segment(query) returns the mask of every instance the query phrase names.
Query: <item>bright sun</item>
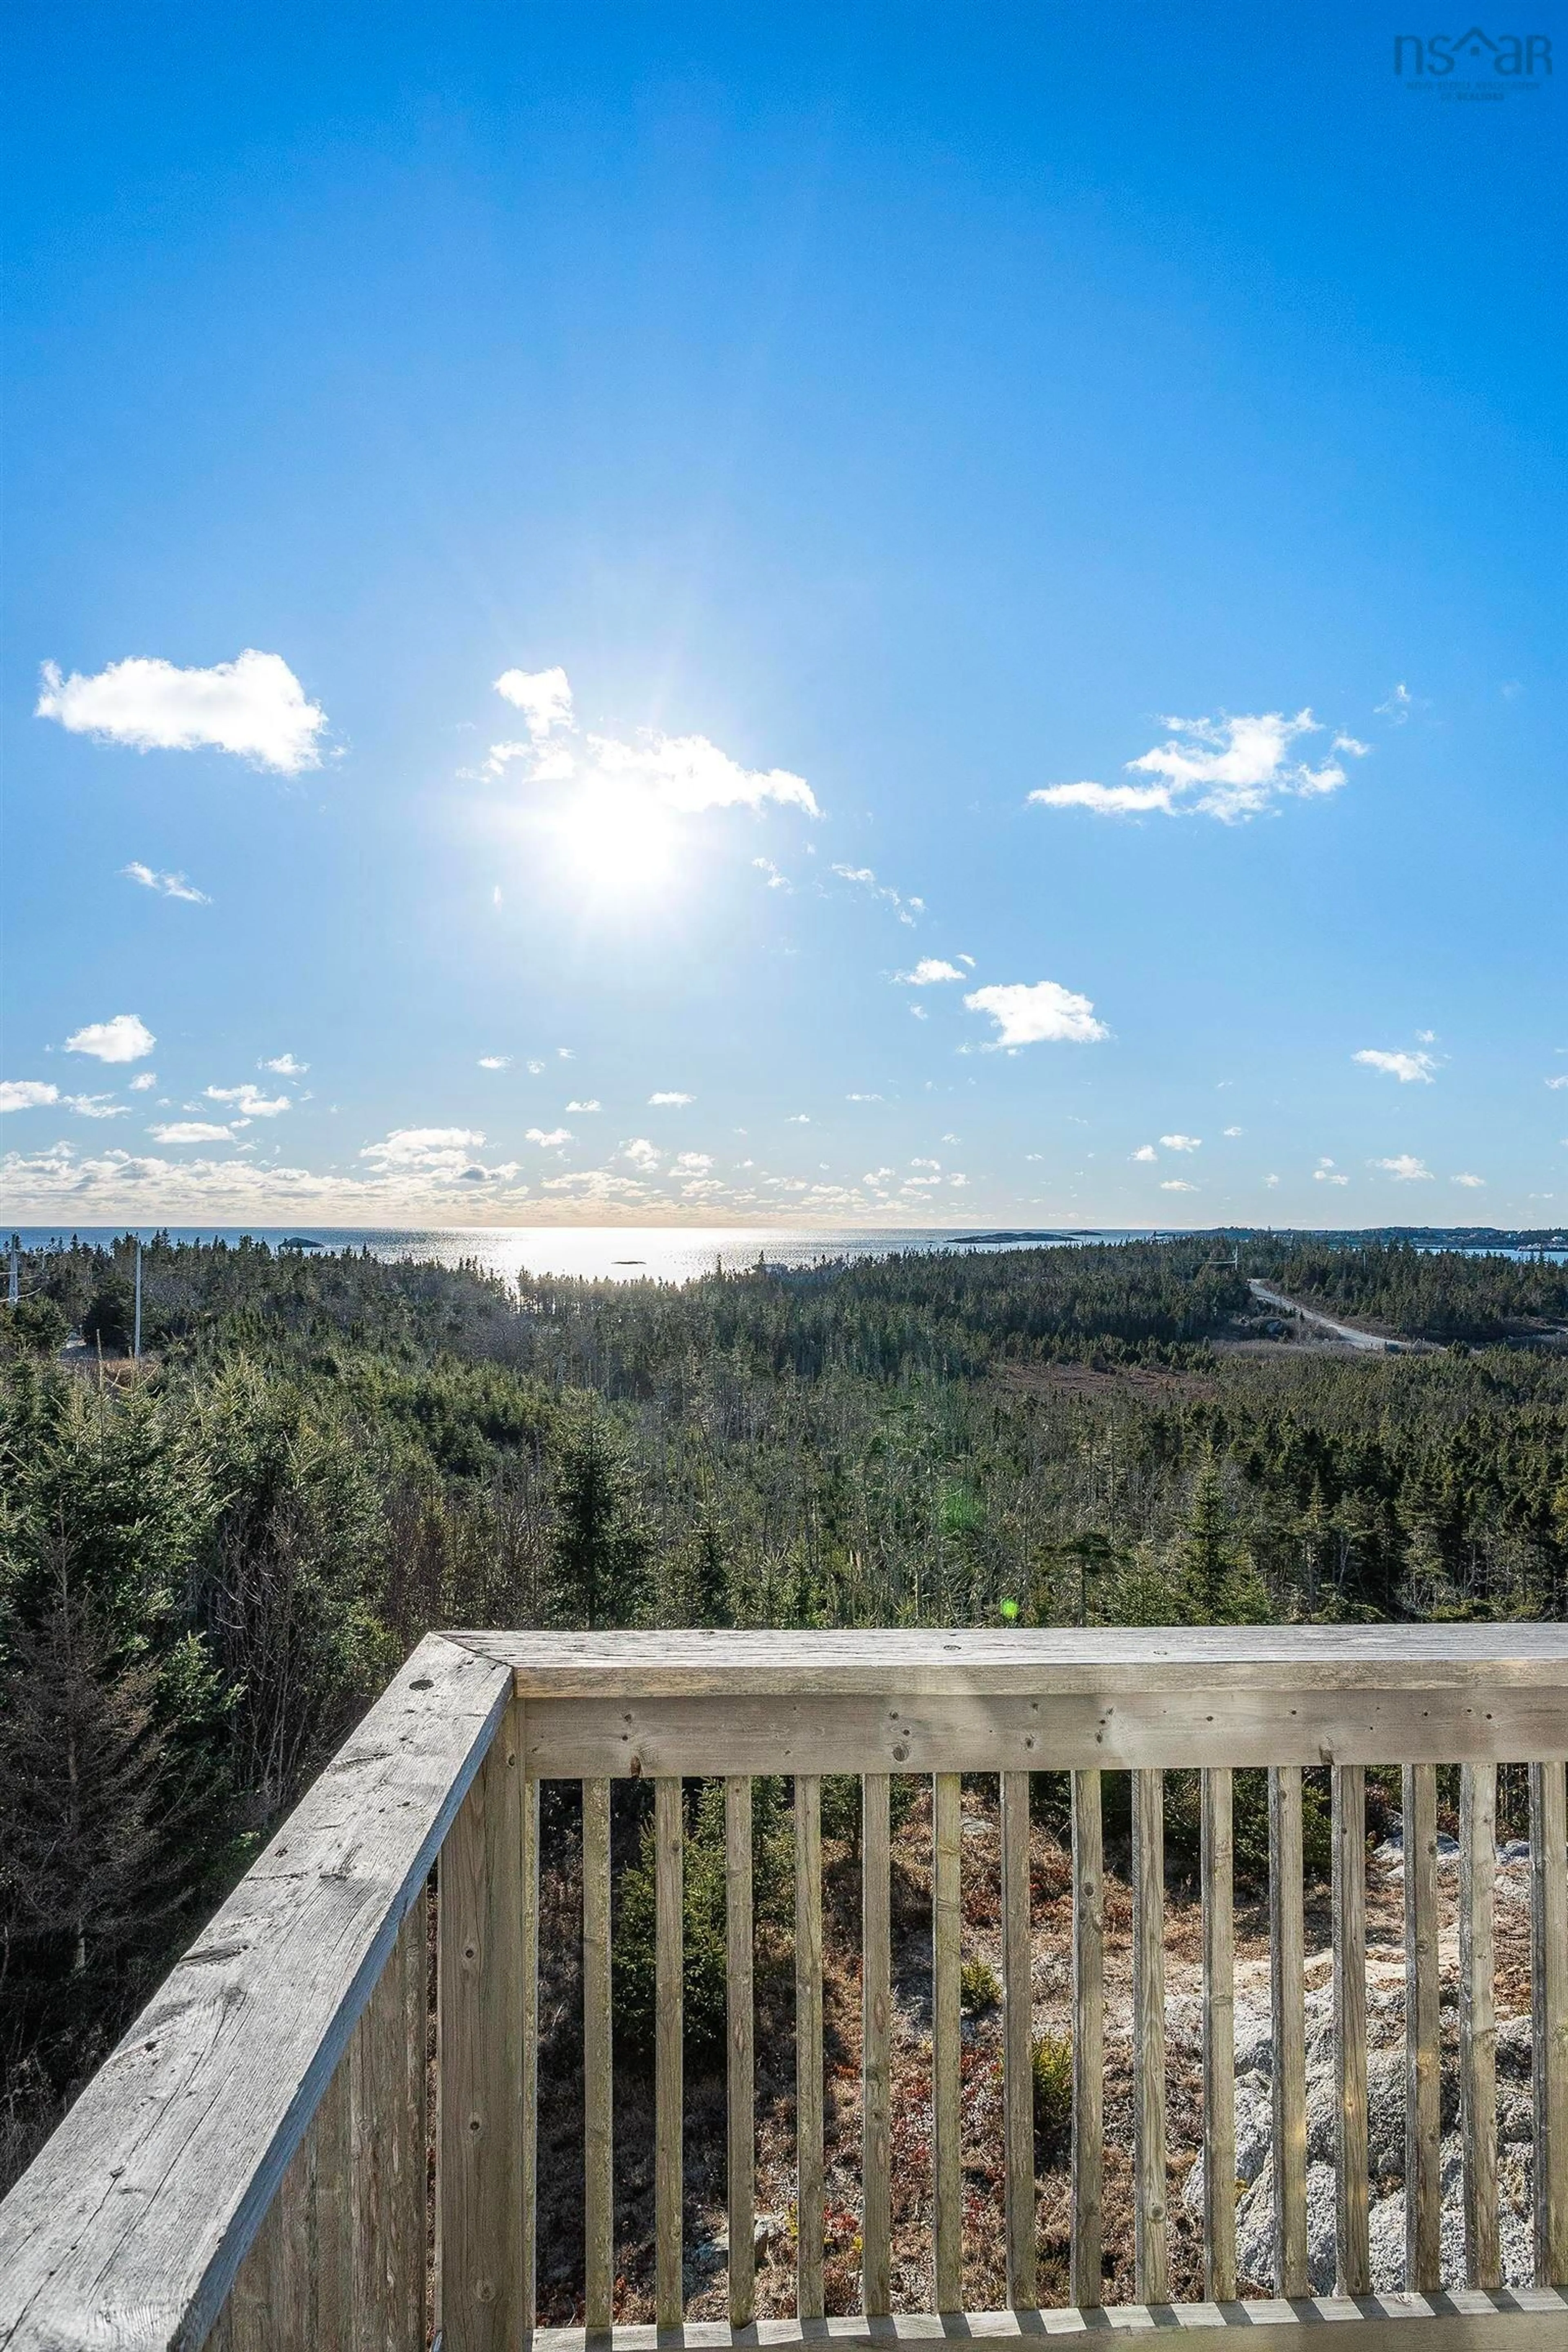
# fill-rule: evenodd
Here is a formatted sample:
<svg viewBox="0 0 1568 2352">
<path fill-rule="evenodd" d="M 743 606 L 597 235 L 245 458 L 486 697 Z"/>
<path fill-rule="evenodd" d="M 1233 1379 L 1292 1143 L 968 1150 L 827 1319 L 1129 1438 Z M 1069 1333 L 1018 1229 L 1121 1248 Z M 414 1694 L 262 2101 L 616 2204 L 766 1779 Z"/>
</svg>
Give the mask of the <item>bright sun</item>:
<svg viewBox="0 0 1568 2352">
<path fill-rule="evenodd" d="M 674 818 L 644 787 L 597 779 L 575 792 L 551 822 L 567 861 L 594 895 L 621 898 L 644 894 L 667 880 L 674 866 L 678 842 Z"/>
</svg>

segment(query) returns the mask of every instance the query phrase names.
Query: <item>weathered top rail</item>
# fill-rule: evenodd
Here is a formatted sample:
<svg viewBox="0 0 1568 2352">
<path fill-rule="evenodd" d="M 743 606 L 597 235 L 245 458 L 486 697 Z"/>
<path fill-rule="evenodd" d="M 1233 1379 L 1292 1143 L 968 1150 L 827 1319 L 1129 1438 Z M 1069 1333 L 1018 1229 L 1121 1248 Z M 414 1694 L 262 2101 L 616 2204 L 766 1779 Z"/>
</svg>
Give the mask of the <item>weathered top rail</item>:
<svg viewBox="0 0 1568 2352">
<path fill-rule="evenodd" d="M 54 2352 L 202 2346 L 414 1901 L 509 1704 L 507 1674 L 457 1643 L 430 1636 L 420 1646 L 168 1978 L 0 2210 L 0 2347 Z"/>
<path fill-rule="evenodd" d="M 512 1669 L 518 1697 L 570 1697 L 703 1695 L 1069 1693 L 1133 1687 L 1247 1686 L 1270 1689 L 1461 1688 L 1473 1684 L 1560 1686 L 1568 1679 L 1568 1626 L 1527 1622 L 1453 1626 L 1396 1625 L 789 1632 L 679 1629 L 658 1633 L 567 1633 L 458 1631 L 447 1637 Z"/>
</svg>

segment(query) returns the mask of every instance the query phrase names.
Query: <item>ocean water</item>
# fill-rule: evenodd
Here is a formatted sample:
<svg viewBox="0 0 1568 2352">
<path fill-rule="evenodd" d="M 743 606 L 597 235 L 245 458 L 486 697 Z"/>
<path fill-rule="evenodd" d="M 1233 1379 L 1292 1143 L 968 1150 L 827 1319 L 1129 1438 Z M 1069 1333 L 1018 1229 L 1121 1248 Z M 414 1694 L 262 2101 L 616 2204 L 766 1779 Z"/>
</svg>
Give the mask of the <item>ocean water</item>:
<svg viewBox="0 0 1568 2352">
<path fill-rule="evenodd" d="M 510 1227 L 484 1226 L 343 1229 L 303 1223 L 292 1226 L 163 1227 L 174 1241 L 256 1240 L 274 1246 L 301 1240 L 324 1251 L 363 1250 L 390 1262 L 430 1259 L 451 1266 L 470 1260 L 510 1281 L 521 1272 L 601 1280 L 681 1283 L 712 1273 L 717 1267 L 753 1266 L 761 1256 L 770 1265 L 803 1268 L 824 1260 L 877 1257 L 895 1253 L 1059 1246 L 1163 1237 L 1167 1229 L 1033 1229 L 817 1227 Z M 19 1229 L 23 1246 L 38 1249 L 71 1236 L 103 1247 L 122 1237 L 124 1227 L 34 1227 Z M 1449 1242 L 1469 1254 L 1568 1260 L 1560 1236 L 1545 1248 Z M 1418 1248 L 1441 1246 L 1432 1239 L 1413 1237 Z"/>
<path fill-rule="evenodd" d="M 470 1260 L 510 1280 L 521 1272 L 597 1279 L 685 1282 L 713 1272 L 719 1266 L 750 1266 L 763 1256 L 770 1265 L 803 1267 L 825 1259 L 876 1257 L 896 1252 L 1030 1245 L 1043 1246 L 1134 1237 L 1128 1232 L 1046 1231 L 981 1236 L 975 1229 L 721 1227 L 440 1227 L 397 1229 L 343 1229 L 301 1224 L 273 1227 L 168 1227 L 173 1241 L 238 1241 L 244 1234 L 274 1246 L 303 1239 L 329 1251 L 366 1249 L 384 1261 L 434 1260 L 449 1265 Z M 23 1245 L 35 1249 L 68 1236 L 62 1228 L 32 1227 L 21 1230 Z M 107 1246 L 123 1229 L 74 1228 L 81 1242 Z"/>
</svg>

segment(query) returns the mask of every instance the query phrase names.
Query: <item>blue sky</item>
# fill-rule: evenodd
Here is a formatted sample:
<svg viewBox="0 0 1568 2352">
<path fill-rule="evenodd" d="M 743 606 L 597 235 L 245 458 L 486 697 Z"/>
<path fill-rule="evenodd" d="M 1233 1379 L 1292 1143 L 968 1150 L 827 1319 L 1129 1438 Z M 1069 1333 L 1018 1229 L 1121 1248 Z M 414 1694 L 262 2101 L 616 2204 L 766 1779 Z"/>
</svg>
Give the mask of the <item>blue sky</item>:
<svg viewBox="0 0 1568 2352">
<path fill-rule="evenodd" d="M 1558 79 L 1394 74 L 1394 18 L 1378 8 L 668 5 L 12 9 L 1 1176 L 19 1222 L 866 1222 L 874 1223 L 1562 1223 L 1568 1205 L 1568 1005 L 1564 1002 L 1563 168 L 1568 94 Z M 1561 10 L 1531 15 L 1568 60 Z"/>
</svg>

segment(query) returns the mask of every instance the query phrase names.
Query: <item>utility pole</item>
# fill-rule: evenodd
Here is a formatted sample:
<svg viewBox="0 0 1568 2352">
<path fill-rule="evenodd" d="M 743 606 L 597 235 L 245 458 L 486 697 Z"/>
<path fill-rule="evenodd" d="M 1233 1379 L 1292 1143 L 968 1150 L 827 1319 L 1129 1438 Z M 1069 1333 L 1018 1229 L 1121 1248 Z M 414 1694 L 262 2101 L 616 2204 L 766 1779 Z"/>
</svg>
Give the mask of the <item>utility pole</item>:
<svg viewBox="0 0 1568 2352">
<path fill-rule="evenodd" d="M 134 1279 L 133 1355 L 138 1360 L 142 1353 L 142 1244 L 139 1235 L 136 1244 Z"/>
<path fill-rule="evenodd" d="M 19 1234 L 12 1233 L 9 1248 L 7 1302 L 12 1307 L 17 1306 L 19 1298 L 19 1255 L 20 1245 Z"/>
</svg>

